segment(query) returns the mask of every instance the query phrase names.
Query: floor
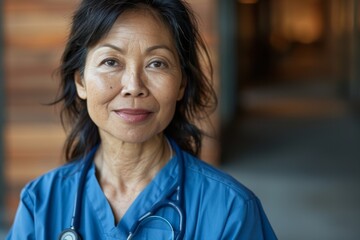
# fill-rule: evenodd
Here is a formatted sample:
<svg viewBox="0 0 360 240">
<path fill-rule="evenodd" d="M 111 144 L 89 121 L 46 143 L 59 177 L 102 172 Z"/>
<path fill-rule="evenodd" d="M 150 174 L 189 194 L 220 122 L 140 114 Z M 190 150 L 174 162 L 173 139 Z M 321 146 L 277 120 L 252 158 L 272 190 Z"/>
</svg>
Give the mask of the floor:
<svg viewBox="0 0 360 240">
<path fill-rule="evenodd" d="M 293 240 L 314 239 L 336 240 L 340 239 L 353 240 L 359 239 L 360 233 L 360 147 L 360 117 L 347 102 L 336 97 L 336 88 L 325 86 L 304 86 L 300 88 L 297 84 L 296 89 L 292 87 L 255 89 L 244 93 L 243 102 L 248 101 L 246 112 L 234 125 L 224 145 L 224 155 L 225 163 L 221 167 L 247 186 L 258 195 L 279 239 Z"/>
</svg>

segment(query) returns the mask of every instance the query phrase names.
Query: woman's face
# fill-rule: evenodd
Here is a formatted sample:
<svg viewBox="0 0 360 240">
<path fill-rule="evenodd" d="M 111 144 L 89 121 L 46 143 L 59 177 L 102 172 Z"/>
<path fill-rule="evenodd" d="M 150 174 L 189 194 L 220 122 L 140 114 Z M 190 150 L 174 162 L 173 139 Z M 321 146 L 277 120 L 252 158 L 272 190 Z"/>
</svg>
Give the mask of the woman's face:
<svg viewBox="0 0 360 240">
<path fill-rule="evenodd" d="M 77 90 L 79 97 L 87 101 L 87 106 L 89 114 L 94 123 L 98 126 L 101 138 L 114 139 L 127 142 L 136 143 L 144 142 L 161 133 L 168 125 L 173 117 L 177 101 L 183 97 L 185 84 L 182 76 L 180 64 L 173 38 L 168 27 L 147 10 L 131 10 L 123 13 L 117 20 L 107 35 L 96 45 L 89 49 L 87 57 L 83 77 L 78 72 L 75 77 Z"/>
</svg>

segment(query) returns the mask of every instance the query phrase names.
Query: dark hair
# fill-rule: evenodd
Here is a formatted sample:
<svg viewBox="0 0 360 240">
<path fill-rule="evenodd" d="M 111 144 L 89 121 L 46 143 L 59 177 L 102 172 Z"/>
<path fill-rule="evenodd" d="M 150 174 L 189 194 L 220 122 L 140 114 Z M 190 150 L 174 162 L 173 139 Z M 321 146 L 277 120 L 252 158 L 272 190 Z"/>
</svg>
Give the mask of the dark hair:
<svg viewBox="0 0 360 240">
<path fill-rule="evenodd" d="M 187 78 L 187 83 L 184 96 L 177 104 L 173 119 L 165 130 L 165 134 L 175 140 L 182 149 L 196 155 L 200 152 L 203 133 L 195 124 L 194 120 L 207 117 L 209 113 L 215 108 L 217 100 L 209 78 L 205 74 L 201 60 L 205 61 L 209 69 L 209 76 L 212 76 L 212 68 L 206 47 L 198 31 L 197 23 L 193 14 L 186 2 L 179 0 L 83 0 L 73 17 L 72 27 L 68 41 L 62 57 L 60 69 L 61 84 L 59 96 L 54 103 L 63 102 L 61 113 L 62 125 L 71 127 L 65 143 L 65 156 L 67 161 L 72 161 L 81 158 L 100 142 L 100 138 L 97 127 L 90 118 L 87 109 L 86 102 L 77 96 L 74 77 L 77 70 L 83 75 L 88 48 L 95 45 L 108 33 L 120 14 L 130 9 L 144 8 L 156 13 L 170 29 L 174 38 L 181 65 L 183 75 Z"/>
</svg>

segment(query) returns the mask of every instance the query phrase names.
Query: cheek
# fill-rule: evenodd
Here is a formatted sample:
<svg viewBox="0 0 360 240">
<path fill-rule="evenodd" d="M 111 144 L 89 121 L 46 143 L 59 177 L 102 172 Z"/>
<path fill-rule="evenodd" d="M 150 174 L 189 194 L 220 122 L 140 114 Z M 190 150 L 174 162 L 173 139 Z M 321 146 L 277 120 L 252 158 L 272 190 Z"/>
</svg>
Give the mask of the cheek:
<svg viewBox="0 0 360 240">
<path fill-rule="evenodd" d="M 162 76 L 152 76 L 148 78 L 149 80 L 149 89 L 152 89 L 153 94 L 157 93 L 160 97 L 161 95 L 162 99 L 170 104 L 173 103 L 175 104 L 179 99 L 179 95 L 182 95 L 182 87 L 181 85 L 182 83 L 180 74 L 175 73 L 173 74 Z"/>
<path fill-rule="evenodd" d="M 171 104 L 171 105 L 177 101 L 177 99 L 179 91 L 179 87 L 175 84 L 171 84 L 171 80 L 167 80 L 169 81 L 160 81 L 157 83 L 149 87 L 150 92 L 156 97 L 159 101 L 160 102 L 164 104 Z"/>
<path fill-rule="evenodd" d="M 167 88 L 169 89 L 164 91 L 163 92 L 162 98 L 161 100 L 161 104 L 160 102 L 164 114 L 167 115 L 167 118 L 171 118 L 170 120 L 172 119 L 176 108 L 178 93 L 180 92 L 176 89 Z"/>
<path fill-rule="evenodd" d="M 116 96 L 116 86 L 110 80 L 110 76 L 95 74 L 90 73 L 87 78 L 85 75 L 86 87 L 87 85 L 88 100 L 92 100 L 92 102 L 104 103 L 108 102 Z"/>
<path fill-rule="evenodd" d="M 169 84 L 161 91 L 162 95 L 162 106 L 168 113 L 173 115 L 174 111 L 175 111 L 176 105 L 179 99 L 179 95 L 181 95 L 181 90 L 180 83 L 176 83 L 178 84 Z"/>
</svg>

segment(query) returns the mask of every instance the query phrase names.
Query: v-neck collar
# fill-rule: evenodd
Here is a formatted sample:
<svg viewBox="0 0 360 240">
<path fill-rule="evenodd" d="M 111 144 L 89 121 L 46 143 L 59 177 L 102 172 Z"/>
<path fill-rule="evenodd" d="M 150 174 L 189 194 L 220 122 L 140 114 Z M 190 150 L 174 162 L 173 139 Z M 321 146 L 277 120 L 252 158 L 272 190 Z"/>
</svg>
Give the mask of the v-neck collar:
<svg viewBox="0 0 360 240">
<path fill-rule="evenodd" d="M 111 208 L 100 186 L 95 173 L 95 166 L 94 162 L 88 172 L 85 189 L 84 189 L 87 199 L 92 206 L 104 231 L 106 235 L 119 238 L 127 235 L 133 224 L 137 222 L 139 218 L 149 211 L 154 204 L 165 197 L 168 191 L 177 183 L 178 175 L 178 157 L 174 156 L 157 174 L 154 178 L 137 197 L 128 209 L 116 227 L 115 224 L 115 219 Z"/>
</svg>

